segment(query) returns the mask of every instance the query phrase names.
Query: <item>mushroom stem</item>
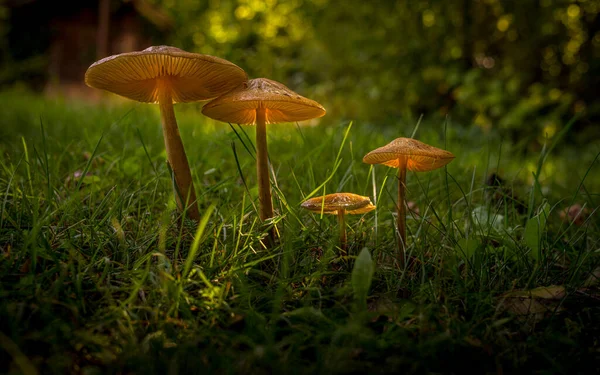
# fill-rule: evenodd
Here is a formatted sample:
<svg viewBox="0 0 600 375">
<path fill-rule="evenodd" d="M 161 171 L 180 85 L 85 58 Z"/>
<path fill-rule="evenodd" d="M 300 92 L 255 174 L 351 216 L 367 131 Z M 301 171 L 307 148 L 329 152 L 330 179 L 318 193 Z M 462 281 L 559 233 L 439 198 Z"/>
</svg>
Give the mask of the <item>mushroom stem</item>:
<svg viewBox="0 0 600 375">
<path fill-rule="evenodd" d="M 164 139 L 168 162 L 173 172 L 177 190 L 176 199 L 179 211 L 183 211 L 184 207 L 184 202 L 187 202 L 187 214 L 190 219 L 199 220 L 199 214 L 193 182 L 188 162 L 183 146 L 176 120 L 174 112 L 170 85 L 167 81 L 161 80 L 158 84 L 158 98 Z"/>
<path fill-rule="evenodd" d="M 403 267 L 405 262 L 406 236 L 406 209 L 405 200 L 406 178 L 406 166 L 407 162 L 406 158 L 399 158 L 398 177 L 398 187 L 397 228 L 399 236 L 398 247 L 398 258 L 400 267 Z"/>
<path fill-rule="evenodd" d="M 256 111 L 256 152 L 257 172 L 260 210 L 259 215 L 261 220 L 264 221 L 273 217 L 273 208 L 268 167 L 268 153 L 266 131 L 266 108 L 258 108 Z M 275 234 L 274 227 L 269 234 L 271 243 L 274 243 Z"/>
<path fill-rule="evenodd" d="M 340 244 L 342 252 L 342 256 L 346 256 L 347 254 L 347 243 L 346 245 L 347 239 L 346 235 L 345 218 L 345 209 L 341 208 L 337 210 L 338 218 L 338 222 L 340 229 Z"/>
<path fill-rule="evenodd" d="M 259 192 L 260 212 L 260 219 L 264 221 L 272 217 L 273 215 L 273 211 L 268 168 L 268 157 L 266 131 L 266 111 L 263 107 L 256 110 L 256 141 L 258 188 Z"/>
</svg>

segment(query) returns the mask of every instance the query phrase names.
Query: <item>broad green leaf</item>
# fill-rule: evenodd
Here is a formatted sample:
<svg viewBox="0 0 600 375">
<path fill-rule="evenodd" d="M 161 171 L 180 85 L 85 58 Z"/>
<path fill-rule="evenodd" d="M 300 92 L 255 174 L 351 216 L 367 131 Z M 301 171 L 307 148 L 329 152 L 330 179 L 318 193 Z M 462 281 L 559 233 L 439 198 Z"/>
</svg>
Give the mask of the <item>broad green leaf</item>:
<svg viewBox="0 0 600 375">
<path fill-rule="evenodd" d="M 525 227 L 524 238 L 526 244 L 531 250 L 529 253 L 532 258 L 536 261 L 539 261 L 541 257 L 541 242 L 543 233 L 546 223 L 549 212 L 549 207 L 548 203 L 544 203 L 542 207 L 541 212 L 537 215 L 533 217 L 528 220 Z"/>
<path fill-rule="evenodd" d="M 363 248 L 356 259 L 351 276 L 351 282 L 354 293 L 355 300 L 359 309 L 364 311 L 367 307 L 367 298 L 369 289 L 371 284 L 374 271 L 374 265 L 369 251 L 367 248 Z"/>
<path fill-rule="evenodd" d="M 457 255 L 464 259 L 468 259 L 472 257 L 481 243 L 478 239 L 474 238 L 463 238 L 457 242 L 459 246 L 461 248 L 457 250 Z"/>
</svg>

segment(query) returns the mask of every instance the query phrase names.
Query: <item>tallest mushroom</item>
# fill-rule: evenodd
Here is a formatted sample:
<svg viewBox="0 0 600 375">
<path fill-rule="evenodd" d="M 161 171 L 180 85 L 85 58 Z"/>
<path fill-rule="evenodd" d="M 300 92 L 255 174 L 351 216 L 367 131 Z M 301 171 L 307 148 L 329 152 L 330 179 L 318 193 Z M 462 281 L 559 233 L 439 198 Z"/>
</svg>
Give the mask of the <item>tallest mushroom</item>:
<svg viewBox="0 0 600 375">
<path fill-rule="evenodd" d="M 167 46 L 153 46 L 141 51 L 125 53 L 107 57 L 96 62 L 89 67 L 85 75 L 85 82 L 88 86 L 109 91 L 136 101 L 148 103 L 159 103 L 164 139 L 168 162 L 174 175 L 178 208 L 183 211 L 187 204 L 187 213 L 190 219 L 199 220 L 199 213 L 191 173 L 177 124 L 173 107 L 173 103 L 201 101 L 214 98 L 238 86 L 247 80 L 247 76 L 243 69 L 226 60 L 213 56 L 186 52 L 178 48 Z"/>
</svg>

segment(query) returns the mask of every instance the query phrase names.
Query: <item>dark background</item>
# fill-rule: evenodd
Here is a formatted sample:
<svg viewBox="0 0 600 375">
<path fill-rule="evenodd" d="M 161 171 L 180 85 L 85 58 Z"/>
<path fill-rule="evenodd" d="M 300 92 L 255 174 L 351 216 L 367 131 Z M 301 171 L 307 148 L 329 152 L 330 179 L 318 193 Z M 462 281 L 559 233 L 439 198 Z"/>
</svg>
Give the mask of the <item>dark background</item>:
<svg viewBox="0 0 600 375">
<path fill-rule="evenodd" d="M 497 130 L 516 142 L 525 139 L 532 148 L 539 148 L 547 134 L 550 138 L 577 114 L 578 120 L 567 140 L 576 144 L 600 139 L 598 87 L 600 83 L 600 1 L 533 0 L 529 1 L 466 0 L 393 1 L 335 0 L 80 0 L 5 0 L 0 7 L 0 86 L 25 85 L 36 91 L 85 97 L 89 93 L 83 85 L 83 73 L 92 62 L 108 55 L 146 48 L 151 45 L 168 44 L 190 51 L 215 55 L 230 60 L 245 69 L 251 78 L 266 77 L 280 81 L 297 91 L 322 103 L 328 109 L 328 118 L 362 121 L 380 125 L 415 124 L 420 116 L 437 121 L 449 120 L 461 126 L 476 126 L 488 131 Z"/>
</svg>

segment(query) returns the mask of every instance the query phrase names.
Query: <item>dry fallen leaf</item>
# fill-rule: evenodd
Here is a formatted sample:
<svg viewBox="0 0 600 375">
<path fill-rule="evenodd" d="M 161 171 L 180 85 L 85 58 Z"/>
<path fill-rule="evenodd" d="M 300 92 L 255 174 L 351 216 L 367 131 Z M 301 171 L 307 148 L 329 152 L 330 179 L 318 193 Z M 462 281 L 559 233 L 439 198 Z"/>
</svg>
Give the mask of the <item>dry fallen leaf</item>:
<svg viewBox="0 0 600 375">
<path fill-rule="evenodd" d="M 540 287 L 533 289 L 529 290 L 513 291 L 505 294 L 505 296 L 512 297 L 527 297 L 532 298 L 551 299 L 555 299 L 560 300 L 566 296 L 566 292 L 564 286 L 557 286 L 553 285 L 548 287 Z"/>
<path fill-rule="evenodd" d="M 586 280 L 583 286 L 585 288 L 589 288 L 598 285 L 600 282 L 600 267 L 596 267 L 590 274 Z"/>
<path fill-rule="evenodd" d="M 7 244 L 1 247 L 0 248 L 0 252 L 4 257 L 9 258 L 11 254 L 11 245 L 9 244 Z"/>
<path fill-rule="evenodd" d="M 499 308 L 501 311 L 505 311 L 514 315 L 520 320 L 531 320 L 533 324 L 541 321 L 545 316 L 564 310 L 560 305 L 561 300 L 565 298 L 566 294 L 566 289 L 562 286 L 551 285 L 553 286 L 541 287 L 529 290 L 518 290 L 509 292 L 504 294 L 500 297 L 501 301 Z"/>
</svg>

